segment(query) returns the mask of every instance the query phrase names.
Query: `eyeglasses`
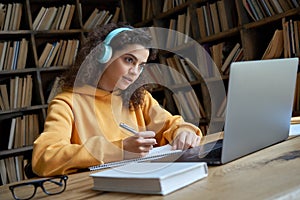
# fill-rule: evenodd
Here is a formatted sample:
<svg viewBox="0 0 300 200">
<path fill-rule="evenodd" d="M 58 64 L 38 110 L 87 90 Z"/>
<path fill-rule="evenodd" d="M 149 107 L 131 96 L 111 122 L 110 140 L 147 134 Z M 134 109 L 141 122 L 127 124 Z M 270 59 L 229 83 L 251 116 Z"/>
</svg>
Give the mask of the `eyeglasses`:
<svg viewBox="0 0 300 200">
<path fill-rule="evenodd" d="M 28 182 L 18 184 L 10 186 L 9 188 L 11 191 L 14 198 L 14 199 L 19 200 L 27 200 L 33 198 L 36 193 L 37 187 L 41 187 L 44 193 L 48 195 L 54 195 L 62 193 L 65 190 L 67 182 L 68 176 L 64 175 L 61 176 L 39 180 L 35 180 Z"/>
<path fill-rule="evenodd" d="M 145 66 L 147 65 L 145 64 L 141 64 L 139 65 L 135 65 L 135 66 L 130 68 L 130 70 L 134 69 L 132 70 L 136 70 L 139 72 L 137 73 L 142 73 L 142 71 L 143 71 Z"/>
</svg>

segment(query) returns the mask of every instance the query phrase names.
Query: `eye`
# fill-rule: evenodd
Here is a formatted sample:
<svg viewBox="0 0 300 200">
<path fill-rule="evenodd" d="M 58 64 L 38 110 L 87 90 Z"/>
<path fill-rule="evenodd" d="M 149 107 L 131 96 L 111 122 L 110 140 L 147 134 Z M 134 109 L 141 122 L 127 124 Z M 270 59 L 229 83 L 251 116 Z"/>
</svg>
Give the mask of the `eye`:
<svg viewBox="0 0 300 200">
<path fill-rule="evenodd" d="M 134 61 L 134 59 L 130 57 L 126 57 L 124 58 L 127 63 L 133 63 Z"/>
</svg>

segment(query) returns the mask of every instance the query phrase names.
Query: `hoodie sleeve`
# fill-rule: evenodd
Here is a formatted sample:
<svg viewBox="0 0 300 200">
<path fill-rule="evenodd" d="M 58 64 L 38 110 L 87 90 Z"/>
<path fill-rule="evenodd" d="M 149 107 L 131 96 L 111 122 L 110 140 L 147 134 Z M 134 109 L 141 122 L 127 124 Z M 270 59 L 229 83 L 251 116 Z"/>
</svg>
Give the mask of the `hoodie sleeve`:
<svg viewBox="0 0 300 200">
<path fill-rule="evenodd" d="M 34 143 L 32 159 L 33 172 L 40 176 L 50 176 L 73 173 L 80 169 L 95 165 L 102 164 L 106 162 L 114 161 L 123 159 L 122 144 L 121 140 L 112 142 L 108 142 L 103 135 L 85 137 L 87 138 L 83 141 L 78 135 L 76 126 L 74 122 L 74 114 L 71 105 L 67 102 L 60 99 L 55 99 L 50 103 L 43 133 L 41 133 Z M 88 132 L 93 130 L 85 130 Z"/>
</svg>

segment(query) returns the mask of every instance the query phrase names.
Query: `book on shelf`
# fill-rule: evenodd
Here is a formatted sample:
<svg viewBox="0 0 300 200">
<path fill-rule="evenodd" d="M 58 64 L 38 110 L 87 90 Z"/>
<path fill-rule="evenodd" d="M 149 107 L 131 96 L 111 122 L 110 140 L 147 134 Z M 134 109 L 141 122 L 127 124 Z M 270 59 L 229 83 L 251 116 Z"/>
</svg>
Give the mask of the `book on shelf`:
<svg viewBox="0 0 300 200">
<path fill-rule="evenodd" d="M 26 160 L 23 155 L 18 156 L 5 158 L 0 160 L 0 169 L 1 182 L 3 185 L 19 181 L 26 179 L 25 173 L 24 172 L 24 168 L 26 164 Z"/>
<path fill-rule="evenodd" d="M 232 62 L 236 62 L 244 60 L 244 50 L 243 48 L 239 48 L 235 54 L 231 62 L 232 64 Z M 224 71 L 226 72 L 223 72 L 224 75 L 228 75 L 230 72 L 230 67 L 226 67 L 228 68 Z"/>
<path fill-rule="evenodd" d="M 214 34 L 213 26 L 212 22 L 211 13 L 209 7 L 209 2 L 206 3 L 206 4 L 201 7 L 203 7 L 204 19 L 205 21 L 206 35 L 209 36 Z"/>
<path fill-rule="evenodd" d="M 10 70 L 11 66 L 12 66 L 13 58 L 14 49 L 13 46 L 10 45 L 12 42 L 9 42 L 9 46 L 8 45 L 6 54 L 5 61 L 3 68 L 4 66 L 4 70 Z"/>
<path fill-rule="evenodd" d="M 205 23 L 206 24 L 204 16 L 204 7 L 202 6 L 196 9 L 196 10 L 198 21 L 199 30 L 200 34 L 200 37 L 203 38 L 207 36 L 206 29 Z"/>
<path fill-rule="evenodd" d="M 10 25 L 11 25 L 10 30 L 19 30 L 19 29 L 21 22 L 22 14 L 22 10 L 23 4 L 19 3 L 13 3 L 13 12 L 15 14 L 11 16 Z"/>
<path fill-rule="evenodd" d="M 183 14 L 179 14 L 177 17 L 177 31 L 178 33 L 176 39 L 177 40 L 176 43 L 178 45 L 182 45 L 184 43 L 185 35 L 185 26 L 187 22 L 186 21 L 186 15 L 185 13 Z"/>
<path fill-rule="evenodd" d="M 254 16 L 256 22 L 257 21 L 263 19 L 264 17 L 263 13 L 259 6 L 257 1 L 255 0 L 247 0 L 248 3 L 251 11 Z"/>
<path fill-rule="evenodd" d="M 16 177 L 17 181 L 20 181 L 24 179 L 23 162 L 23 156 L 17 156 L 12 158 L 14 158 L 15 169 L 16 173 Z"/>
<path fill-rule="evenodd" d="M 293 5 L 289 4 L 292 3 L 288 1 L 290 0 L 278 0 L 280 5 L 282 8 L 284 12 L 289 10 L 293 8 Z"/>
<path fill-rule="evenodd" d="M 132 193 L 151 194 L 166 195 L 202 179 L 208 176 L 208 171 L 207 164 L 203 162 L 172 162 L 168 163 L 134 163 L 107 170 L 94 173 L 90 175 L 93 179 L 94 184 L 93 189 L 103 191 Z"/>
<path fill-rule="evenodd" d="M 70 8 L 70 9 L 66 22 L 64 29 L 65 30 L 69 30 L 71 25 L 72 20 L 75 12 L 75 5 L 72 4 Z"/>
<path fill-rule="evenodd" d="M 292 20 L 294 19 L 287 20 L 283 19 L 282 21 L 283 33 L 283 41 L 284 57 L 294 57 L 299 56 L 300 49 L 299 48 L 299 33 L 300 35 L 299 27 L 300 21 L 298 20 Z"/>
<path fill-rule="evenodd" d="M 225 7 L 225 3 L 224 0 L 219 1 L 215 2 L 217 3 L 217 7 L 219 18 L 221 29 L 221 31 L 225 31 L 229 29 L 230 27 L 230 25 L 227 12 Z"/>
<path fill-rule="evenodd" d="M 184 43 L 188 43 L 189 39 L 189 37 L 191 34 L 191 20 L 190 9 L 188 8 L 186 15 L 185 26 L 184 34 L 185 33 L 184 39 Z"/>
<path fill-rule="evenodd" d="M 299 32 L 300 25 L 300 21 L 293 21 L 293 24 L 295 32 L 294 34 L 295 40 L 295 46 L 294 44 L 295 48 L 295 53 L 296 55 L 300 55 L 300 43 L 299 45 L 300 37 L 300 30 Z"/>
<path fill-rule="evenodd" d="M 72 50 L 74 40 L 70 39 L 69 39 L 67 43 L 66 49 L 65 51 L 64 58 L 62 64 L 63 66 L 67 66 L 71 64 L 70 62 L 69 62 Z"/>
<path fill-rule="evenodd" d="M 283 51 L 283 30 L 276 29 L 274 33 L 271 40 L 270 41 L 262 57 L 262 59 L 270 59 L 279 58 L 281 55 Z"/>
<path fill-rule="evenodd" d="M 258 1 L 258 2 L 261 7 L 261 8 L 264 12 L 266 17 L 269 17 L 275 15 L 275 13 L 269 2 L 270 1 L 264 0 L 260 1 Z"/>
<path fill-rule="evenodd" d="M 43 65 L 43 67 L 50 67 L 57 53 L 60 46 L 60 43 L 58 42 L 54 42 L 53 44 L 52 42 L 52 47 Z"/>
<path fill-rule="evenodd" d="M 194 104 L 186 103 L 190 101 L 189 100 L 187 96 L 186 97 L 186 92 L 182 91 L 178 91 L 172 95 L 178 111 L 180 114 L 185 120 L 185 121 L 189 121 L 193 119 L 194 119 L 194 109 L 193 111 L 191 106 Z M 195 113 L 197 111 L 196 109 Z"/>
<path fill-rule="evenodd" d="M 292 5 L 295 7 L 299 7 L 300 5 L 298 1 L 296 0 L 291 0 Z"/>
<path fill-rule="evenodd" d="M 211 15 L 212 21 L 214 32 L 215 34 L 221 32 L 221 28 L 220 23 L 219 15 L 217 7 L 217 2 L 209 4 L 209 7 Z"/>
<path fill-rule="evenodd" d="M 197 80 L 197 77 L 193 71 L 187 63 L 185 59 L 184 58 L 180 58 L 178 55 L 179 62 L 180 62 L 183 69 L 189 82 L 192 82 Z"/>
<path fill-rule="evenodd" d="M 270 1 L 272 5 L 275 10 L 276 13 L 278 14 L 284 12 L 283 8 L 280 6 L 282 5 L 280 5 L 278 0 L 270 0 Z"/>
<path fill-rule="evenodd" d="M 1 95 L 0 96 L 0 109 L 3 110 L 7 110 L 5 108 L 3 99 Z"/>
<path fill-rule="evenodd" d="M 151 194 L 166 195 L 202 179 L 208 176 L 208 171 L 207 164 L 203 162 L 178 162 L 172 163 L 135 163 L 107 170 L 94 173 L 90 175 L 93 179 L 94 183 L 93 190 L 116 192 L 138 193 L 143 194 Z"/>
<path fill-rule="evenodd" d="M 16 108 L 21 108 L 22 99 L 22 95 L 23 87 L 24 79 L 25 78 L 21 77 L 20 76 L 18 84 L 17 97 L 17 101 Z"/>
<path fill-rule="evenodd" d="M 60 77 L 56 77 L 51 88 L 47 101 L 47 103 L 51 103 L 50 102 L 61 90 L 61 88 L 59 86 Z"/>
<path fill-rule="evenodd" d="M 111 22 L 116 23 L 119 21 L 120 11 L 121 13 L 121 8 L 120 7 L 116 7 L 115 13 L 114 13 L 112 18 L 111 21 Z"/>
<path fill-rule="evenodd" d="M 192 112 L 195 118 L 197 119 L 198 117 L 202 118 L 206 118 L 206 114 L 205 110 L 203 106 L 197 97 L 194 91 L 191 90 L 186 92 L 187 99 L 190 105 L 192 105 Z"/>
<path fill-rule="evenodd" d="M 17 96 L 18 92 L 19 78 L 18 76 L 15 77 L 10 79 L 10 97 L 9 95 L 10 101 L 10 108 L 13 109 L 17 108 Z"/>
<path fill-rule="evenodd" d="M 53 45 L 51 43 L 47 42 L 40 56 L 38 61 L 38 65 L 39 67 L 43 67 L 46 60 L 50 53 L 52 48 L 53 48 Z"/>
<path fill-rule="evenodd" d="M 239 49 L 240 47 L 240 43 L 236 43 L 232 49 L 231 50 L 229 54 L 226 58 L 222 65 L 221 70 L 223 72 L 225 72 L 230 65 L 230 64 L 232 61 L 232 60 Z"/>
<path fill-rule="evenodd" d="M 14 157 L 9 157 L 4 159 L 6 168 L 7 176 L 7 177 L 9 181 L 10 182 L 14 182 L 18 181 L 17 178 L 17 176 L 15 168 L 15 164 Z"/>
<path fill-rule="evenodd" d="M 57 9 L 57 12 L 53 21 L 53 22 L 50 27 L 49 30 L 58 30 L 59 25 L 63 14 L 64 12 L 65 5 L 61 5 L 63 6 L 59 6 Z"/>
<path fill-rule="evenodd" d="M 171 48 L 175 46 L 176 38 L 176 31 L 175 33 L 176 27 L 176 20 L 174 19 L 170 19 L 169 26 L 169 28 L 167 36 L 166 44 L 166 48 Z"/>
<path fill-rule="evenodd" d="M 143 0 L 142 3 L 142 18 L 141 16 L 142 21 L 149 19 L 153 16 L 153 14 L 152 1 L 150 0 Z"/>
<path fill-rule="evenodd" d="M 24 69 L 26 65 L 27 58 L 28 48 L 28 40 L 27 40 L 24 38 L 23 37 L 20 43 L 20 45 L 18 59 L 16 68 L 19 69 Z"/>
<path fill-rule="evenodd" d="M 10 103 L 8 94 L 7 85 L 5 84 L 1 84 L 0 87 L 1 96 L 3 101 L 4 106 L 4 110 L 9 110 L 10 108 Z"/>
<path fill-rule="evenodd" d="M 55 60 L 54 65 L 61 66 L 63 65 L 63 61 L 65 56 L 66 49 L 68 44 L 68 40 L 63 40 L 61 47 L 61 49 L 59 50 L 57 58 Z"/>
<path fill-rule="evenodd" d="M 10 22 L 12 14 L 13 5 L 10 3 L 8 4 L 7 5 L 5 19 L 3 29 L 4 31 L 8 31 L 9 30 Z"/>
<path fill-rule="evenodd" d="M 260 12 L 260 14 L 262 17 L 263 18 L 269 17 L 270 16 L 267 11 L 265 6 L 264 5 L 262 0 L 259 1 L 255 0 L 254 3 L 254 4 L 256 8 L 256 10 L 260 10 L 257 12 Z"/>
<path fill-rule="evenodd" d="M 201 71 L 202 73 L 202 69 L 195 64 L 194 65 L 193 60 L 192 62 L 189 58 L 185 57 L 184 60 L 185 62 L 193 72 L 193 73 L 197 79 L 198 80 L 202 80 L 203 78 L 201 74 L 202 74 Z"/>
<path fill-rule="evenodd" d="M 14 148 L 18 148 L 31 145 L 33 144 L 34 140 L 38 137 L 39 133 L 38 123 L 37 118 L 38 120 L 38 115 L 36 114 L 31 114 L 29 115 L 25 115 L 21 117 L 13 118 L 17 121 L 15 123 L 14 138 L 12 142 L 12 147 Z"/>
<path fill-rule="evenodd" d="M 0 30 L 3 30 L 4 25 L 5 21 L 5 18 L 7 5 L 3 3 L 0 3 Z"/>
<path fill-rule="evenodd" d="M 0 42 L 0 71 L 3 70 L 4 66 L 3 67 L 4 63 L 7 50 L 7 46 L 8 42 L 6 41 L 2 42 Z"/>
<path fill-rule="evenodd" d="M 58 30 L 64 30 L 67 22 L 67 20 L 71 10 L 71 4 L 67 4 L 66 6 L 63 14 L 59 25 Z"/>
<path fill-rule="evenodd" d="M 26 96 L 24 101 L 24 105 L 23 105 L 24 107 L 29 106 L 31 106 L 32 94 L 33 86 L 32 75 L 28 74 L 26 77 L 26 86 L 25 93 L 22 94 L 25 96 Z"/>
<path fill-rule="evenodd" d="M 0 169 L 1 183 L 4 184 L 2 185 L 7 184 L 7 174 L 6 170 L 7 170 L 6 168 L 5 161 L 4 159 L 0 159 Z"/>
<path fill-rule="evenodd" d="M 92 22 L 96 17 L 99 11 L 98 7 L 97 9 L 96 7 L 85 22 L 83 26 L 84 29 L 86 29 L 90 28 L 90 25 Z"/>
<path fill-rule="evenodd" d="M 11 67 L 10 65 L 10 70 L 15 70 L 17 67 L 17 63 L 19 55 L 19 53 L 20 41 L 13 41 L 13 53 Z"/>
<path fill-rule="evenodd" d="M 106 12 L 106 14 L 103 20 L 99 21 L 96 22 L 96 25 L 104 25 L 110 22 L 110 21 L 113 16 L 113 15 L 108 12 Z"/>
<path fill-rule="evenodd" d="M 210 50 L 212 59 L 219 70 L 220 71 L 222 66 L 223 60 L 223 50 L 225 43 L 226 42 L 222 42 L 215 44 L 210 47 Z"/>
<path fill-rule="evenodd" d="M 66 41 L 61 39 L 61 40 L 58 41 L 59 43 L 60 44 L 54 59 L 52 65 L 54 66 L 58 66 L 59 64 L 59 59 L 62 59 L 64 51 L 63 48 L 67 47 L 66 46 Z"/>
<path fill-rule="evenodd" d="M 57 13 L 58 8 L 56 7 L 50 7 L 48 8 L 47 8 L 44 15 L 43 16 L 43 17 L 40 22 L 36 28 L 36 30 L 49 30 L 54 20 Z"/>
<path fill-rule="evenodd" d="M 38 13 L 33 22 L 33 30 L 37 30 L 37 28 L 41 20 L 46 12 L 46 8 L 43 6 L 42 6 Z"/>
<path fill-rule="evenodd" d="M 75 57 L 76 58 L 79 46 L 79 40 L 75 39 L 73 39 L 72 42 L 72 46 L 69 56 L 68 65 L 72 65 L 75 61 Z"/>
<path fill-rule="evenodd" d="M 13 144 L 15 135 L 16 122 L 16 118 L 13 118 L 11 121 L 10 131 L 8 144 L 7 149 L 11 149 L 13 148 Z"/>
</svg>

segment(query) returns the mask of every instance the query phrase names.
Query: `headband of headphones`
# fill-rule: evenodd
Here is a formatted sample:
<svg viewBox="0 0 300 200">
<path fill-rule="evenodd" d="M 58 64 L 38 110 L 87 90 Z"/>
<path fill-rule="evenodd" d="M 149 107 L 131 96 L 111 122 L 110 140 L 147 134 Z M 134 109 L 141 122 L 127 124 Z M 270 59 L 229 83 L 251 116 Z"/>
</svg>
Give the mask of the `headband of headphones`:
<svg viewBox="0 0 300 200">
<path fill-rule="evenodd" d="M 122 28 L 119 28 L 115 29 L 108 34 L 103 42 L 104 43 L 107 45 L 109 45 L 111 41 L 115 36 L 124 31 L 131 30 L 130 28 L 125 28 L 126 27 Z"/>
<path fill-rule="evenodd" d="M 102 56 L 98 59 L 100 63 L 107 63 L 110 59 L 112 55 L 112 49 L 110 45 L 111 40 L 117 35 L 122 32 L 124 31 L 131 30 L 131 28 L 122 27 L 124 28 L 119 28 L 115 29 L 108 34 L 102 43 L 103 47 L 104 47 L 104 51 Z"/>
</svg>

